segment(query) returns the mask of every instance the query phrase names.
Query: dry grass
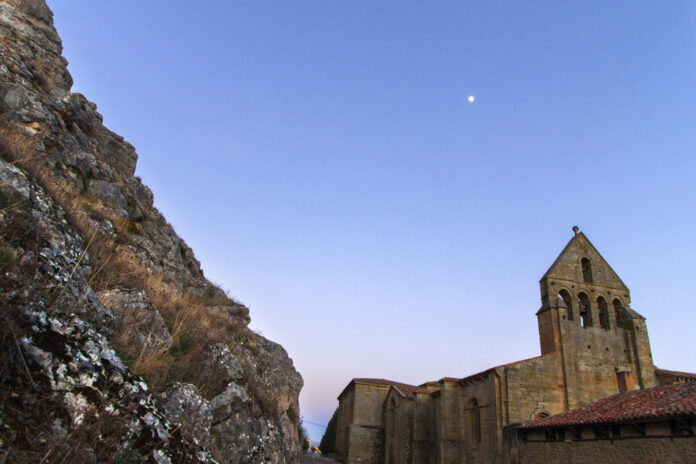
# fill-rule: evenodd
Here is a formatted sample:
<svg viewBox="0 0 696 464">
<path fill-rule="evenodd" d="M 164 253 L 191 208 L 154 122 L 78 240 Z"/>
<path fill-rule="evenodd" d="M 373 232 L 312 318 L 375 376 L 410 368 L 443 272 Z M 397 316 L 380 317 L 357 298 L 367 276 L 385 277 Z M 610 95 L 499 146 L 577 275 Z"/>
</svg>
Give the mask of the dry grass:
<svg viewBox="0 0 696 464">
<path fill-rule="evenodd" d="M 34 159 L 34 142 L 30 136 L 28 130 L 12 125 L 3 125 L 0 129 L 0 156 L 7 159 L 11 160 L 14 164 L 21 165 Z"/>
<path fill-rule="evenodd" d="M 209 344 L 225 343 L 234 351 L 239 343 L 253 352 L 255 335 L 241 323 L 231 320 L 222 314 L 209 310 L 210 306 L 228 306 L 237 304 L 234 300 L 213 295 L 192 295 L 181 291 L 164 275 L 152 272 L 145 267 L 129 246 L 134 235 L 140 233 L 138 224 L 111 216 L 110 211 L 100 200 L 88 194 L 75 191 L 73 186 L 62 177 L 58 169 L 36 155 L 31 131 L 15 126 L 2 126 L 0 130 L 0 156 L 23 169 L 45 189 L 54 202 L 64 210 L 68 220 L 80 233 L 83 238 L 92 237 L 87 250 L 92 273 L 88 278 L 90 286 L 96 291 L 118 288 L 138 288 L 144 290 L 162 316 L 174 341 L 171 349 L 154 352 L 143 350 L 135 359 L 124 359 L 134 373 L 143 376 L 153 390 L 162 390 L 174 380 L 196 384 L 204 396 L 209 398 L 221 392 L 225 386 L 219 380 L 201 371 L 200 364 L 203 353 Z M 253 400 L 266 412 L 275 412 L 274 399 L 267 394 L 249 369 L 245 369 L 245 383 Z M 117 352 L 123 353 L 130 327 L 118 323 L 112 343 Z M 98 224 L 104 220 L 111 222 L 117 233 L 114 238 L 97 232 Z"/>
<path fill-rule="evenodd" d="M 176 379 L 196 384 L 204 396 L 211 396 L 220 392 L 224 386 L 216 384 L 209 379 L 202 382 L 205 373 L 201 372 L 201 359 L 206 347 L 213 343 L 230 343 L 242 329 L 241 325 L 217 313 L 210 311 L 209 307 L 219 302 L 208 297 L 183 294 L 171 285 L 164 282 L 161 276 L 151 276 L 143 281 L 143 288 L 164 319 L 173 340 L 172 348 L 163 353 L 151 353 L 134 361 L 133 368 L 135 373 L 143 376 L 157 385 Z"/>
</svg>

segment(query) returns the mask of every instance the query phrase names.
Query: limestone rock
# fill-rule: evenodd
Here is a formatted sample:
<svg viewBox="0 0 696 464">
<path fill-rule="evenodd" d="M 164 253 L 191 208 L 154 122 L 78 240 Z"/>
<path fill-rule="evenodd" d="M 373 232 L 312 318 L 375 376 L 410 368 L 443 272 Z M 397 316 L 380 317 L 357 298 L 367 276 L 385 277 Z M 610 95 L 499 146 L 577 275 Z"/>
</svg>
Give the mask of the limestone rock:
<svg viewBox="0 0 696 464">
<path fill-rule="evenodd" d="M 121 189 L 117 184 L 101 180 L 90 180 L 88 183 L 88 191 L 105 203 L 121 210 L 125 212 L 128 206 L 125 198 L 122 193 Z"/>
<path fill-rule="evenodd" d="M 202 384 L 213 386 L 219 384 L 224 385 L 232 381 L 241 380 L 244 376 L 244 369 L 241 363 L 226 344 L 222 343 L 216 343 L 206 347 L 201 360 L 201 378 Z"/>
<path fill-rule="evenodd" d="M 253 402 L 246 388 L 232 381 L 221 394 L 211 400 L 210 404 L 213 412 L 212 441 L 211 448 L 215 450 L 223 462 L 250 464 L 271 462 L 281 464 L 293 462 L 293 456 L 279 451 L 294 446 L 292 442 L 287 441 L 291 434 L 283 425 L 281 421 L 265 418 L 261 413 L 259 405 Z"/>
<path fill-rule="evenodd" d="M 18 294 L 30 294 L 40 298 L 40 308 L 50 314 L 60 312 L 77 314 L 95 326 L 100 333 L 109 338 L 113 333 L 116 322 L 114 316 L 97 300 L 82 271 L 88 263 L 84 255 L 85 242 L 68 223 L 62 210 L 56 207 L 41 187 L 30 181 L 24 172 L 0 158 L 0 191 L 5 198 L 13 199 L 8 202 L 15 206 L 10 212 L 22 212 L 13 216 L 7 211 L 0 216 L 0 226 L 15 234 L 21 229 L 22 237 L 32 240 L 17 241 L 14 251 L 18 261 L 30 261 L 35 268 L 30 282 L 14 274 L 4 275 L 7 286 L 13 288 L 5 297 L 11 298 Z"/>
<path fill-rule="evenodd" d="M 206 421 L 203 417 L 188 438 L 165 420 L 143 380 L 134 377 L 112 350 L 117 346 L 124 358 L 130 361 L 140 353 L 172 347 L 168 360 L 192 362 L 186 379 L 205 392 L 206 374 L 194 372 L 199 360 L 219 376 L 220 388 L 211 394 L 228 392 L 216 401 L 240 414 L 223 418 L 210 427 L 211 448 L 222 449 L 223 462 L 297 462 L 298 395 L 303 382 L 283 348 L 244 327 L 249 323 L 249 309 L 231 300 L 206 279 L 193 252 L 153 206 L 153 194 L 134 174 L 137 158 L 134 147 L 104 126 L 96 105 L 82 95 L 69 92 L 73 82 L 62 54 L 62 43 L 53 26 L 52 14 L 43 0 L 1 0 L 0 5 L 0 249 L 0 304 L 15 332 L 27 334 L 19 345 L 1 323 L 0 341 L 6 354 L 20 346 L 31 365 L 17 372 L 8 388 L 18 393 L 16 409 L 30 412 L 26 418 L 15 417 L 3 410 L 0 416 L 14 422 L 10 429 L 0 427 L 3 448 L 20 452 L 14 435 L 30 430 L 37 432 L 20 440 L 42 446 L 37 437 L 57 435 L 64 438 L 65 462 L 92 462 L 102 460 L 140 461 L 140 457 L 127 455 L 132 449 L 146 450 L 155 462 L 210 462 L 204 448 Z M 192 340 L 183 335 L 174 346 L 160 315 L 183 314 L 194 304 L 217 338 Z M 75 434 L 95 430 L 99 417 L 119 418 L 118 438 L 107 446 L 70 445 Z M 173 398 L 188 397 L 175 408 L 169 408 L 172 418 L 195 403 L 193 393 L 174 384 Z M 39 415 L 35 404 L 54 400 L 50 424 Z M 26 445 L 25 462 L 40 462 L 44 455 Z M 80 428 L 80 419 L 92 428 Z M 239 389 L 227 390 L 232 381 Z M 22 366 L 21 357 L 11 367 Z M 128 344 L 118 343 L 124 334 Z M 165 384 L 159 393 L 170 392 Z M 111 307 L 116 317 L 99 300 Z M 21 392 L 32 391 L 23 399 Z"/>
<path fill-rule="evenodd" d="M 268 399 L 267 409 L 272 409 L 278 416 L 291 409 L 297 412 L 299 408 L 297 401 L 297 397 L 303 385 L 303 379 L 292 366 L 292 362 L 282 346 L 259 335 L 250 338 L 241 350 L 248 369 L 252 369 L 256 373 L 252 376 L 255 388 L 258 392 L 258 396 Z"/>
<path fill-rule="evenodd" d="M 157 408 L 147 385 L 131 373 L 110 345 L 108 337 L 113 332 L 114 318 L 95 297 L 83 274 L 84 245 L 78 234 L 66 220 L 61 209 L 51 204 L 44 191 L 20 170 L 0 160 L 0 200 L 3 204 L 0 220 L 0 247 L 12 250 L 12 259 L 1 261 L 0 305 L 3 309 L 3 323 L 0 327 L 0 346 L 3 352 L 4 392 L 9 396 L 1 403 L 3 422 L 0 438 L 12 451 L 11 462 L 38 462 L 42 458 L 33 454 L 34 448 L 24 449 L 17 443 L 47 444 L 45 436 L 54 437 L 52 456 L 65 462 L 109 462 L 127 457 L 139 461 L 154 453 L 169 462 L 214 462 L 208 453 L 173 424 L 169 423 Z M 25 411 L 21 416 L 12 411 Z"/>
<path fill-rule="evenodd" d="M 173 341 L 161 315 L 152 304 L 143 290 L 137 289 L 116 289 L 96 292 L 97 299 L 114 314 L 119 326 L 128 327 L 128 332 L 120 334 L 124 338 L 120 342 L 122 357 L 133 359 L 169 349 L 172 345 Z"/>
<path fill-rule="evenodd" d="M 210 440 L 210 428 L 212 421 L 212 414 L 209 402 L 201 397 L 195 385 L 176 382 L 165 392 L 159 396 L 161 408 L 169 421 L 180 427 L 181 433 L 195 444 L 204 448 L 209 446 Z"/>
<path fill-rule="evenodd" d="M 245 325 L 248 325 L 250 321 L 249 312 L 248 308 L 241 304 L 234 304 L 236 305 L 220 306 L 212 306 L 208 308 L 212 312 L 222 315 L 232 321 L 238 321 Z"/>
</svg>

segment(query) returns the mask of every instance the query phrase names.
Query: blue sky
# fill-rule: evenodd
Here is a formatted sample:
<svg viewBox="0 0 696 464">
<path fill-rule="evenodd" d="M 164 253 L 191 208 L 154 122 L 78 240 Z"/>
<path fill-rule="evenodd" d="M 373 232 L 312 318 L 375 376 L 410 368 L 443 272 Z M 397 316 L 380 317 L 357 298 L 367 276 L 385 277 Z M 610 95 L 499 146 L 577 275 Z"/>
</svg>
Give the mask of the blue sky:
<svg viewBox="0 0 696 464">
<path fill-rule="evenodd" d="M 632 291 L 633 308 L 647 317 L 655 363 L 663 368 L 696 371 L 692 350 L 696 308 L 690 294 L 696 280 L 696 131 L 696 6 L 693 2 L 599 1 L 566 2 L 262 1 L 188 2 L 181 1 L 49 1 L 75 83 L 73 90 L 97 103 L 107 125 L 136 146 L 139 156 L 137 172 L 155 193 L 155 203 L 198 255 L 207 276 L 251 308 L 252 327 L 284 345 L 306 381 L 301 398 L 302 415 L 310 422 L 326 423 L 336 405 L 336 397 L 352 377 L 384 377 L 411 383 L 470 374 L 494 365 L 537 355 L 538 281 L 579 225 Z M 308 424 L 311 436 L 318 440 L 323 430 Z"/>
</svg>

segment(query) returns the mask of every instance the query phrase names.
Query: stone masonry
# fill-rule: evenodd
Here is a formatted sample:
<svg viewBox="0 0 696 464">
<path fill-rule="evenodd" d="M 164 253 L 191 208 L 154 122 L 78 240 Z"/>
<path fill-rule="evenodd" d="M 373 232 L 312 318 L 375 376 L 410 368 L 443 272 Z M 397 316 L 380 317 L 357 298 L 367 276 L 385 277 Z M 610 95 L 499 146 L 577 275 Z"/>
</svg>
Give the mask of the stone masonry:
<svg viewBox="0 0 696 464">
<path fill-rule="evenodd" d="M 588 405 L 616 393 L 695 379 L 692 374 L 658 370 L 653 364 L 645 318 L 631 308 L 630 291 L 583 233 L 574 227 L 575 234 L 540 281 L 541 307 L 537 313 L 541 352 L 541 356 L 496 367 L 462 378 L 445 378 L 415 387 L 381 379 L 353 379 L 339 397 L 337 441 L 337 459 L 343 463 L 430 464 L 480 463 L 484 464 L 516 462 L 515 449 L 508 436 L 511 426 L 541 420 L 562 412 Z M 553 454 L 566 456 L 570 452 L 555 444 L 527 448 L 526 462 L 541 462 L 544 448 Z M 588 444 L 574 444 L 575 449 L 584 449 Z"/>
</svg>

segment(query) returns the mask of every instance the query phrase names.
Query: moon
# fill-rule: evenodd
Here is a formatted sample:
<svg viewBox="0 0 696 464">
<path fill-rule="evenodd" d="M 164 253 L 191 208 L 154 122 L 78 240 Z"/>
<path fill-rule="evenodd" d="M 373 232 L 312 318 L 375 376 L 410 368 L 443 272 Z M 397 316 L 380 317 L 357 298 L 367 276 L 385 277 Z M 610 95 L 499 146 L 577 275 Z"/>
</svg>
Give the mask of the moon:
<svg viewBox="0 0 696 464">
<path fill-rule="evenodd" d="M 468 98 L 469 103 L 473 103 L 475 101 L 475 97 L 472 95 L 471 94 Z"/>
</svg>

